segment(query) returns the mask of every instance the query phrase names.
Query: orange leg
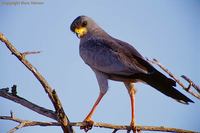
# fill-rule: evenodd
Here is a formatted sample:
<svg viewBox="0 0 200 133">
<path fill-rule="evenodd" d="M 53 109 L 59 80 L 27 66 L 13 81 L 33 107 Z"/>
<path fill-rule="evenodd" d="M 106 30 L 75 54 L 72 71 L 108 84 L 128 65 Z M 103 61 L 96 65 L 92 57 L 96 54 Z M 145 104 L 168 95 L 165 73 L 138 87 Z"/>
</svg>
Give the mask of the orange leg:
<svg viewBox="0 0 200 133">
<path fill-rule="evenodd" d="M 136 126 L 135 121 L 135 97 L 136 89 L 134 87 L 133 83 L 125 82 L 124 83 L 128 91 L 130 97 L 131 103 L 131 114 L 132 118 L 131 116 L 131 121 L 130 125 L 133 130 L 133 132 L 136 132 L 136 129 L 135 124 Z"/>
<path fill-rule="evenodd" d="M 97 107 L 97 106 L 103 97 L 105 95 L 102 93 L 100 93 L 96 101 L 91 110 L 84 120 L 85 121 L 90 121 L 91 119 L 91 117 L 94 113 Z"/>
<path fill-rule="evenodd" d="M 135 127 L 135 92 L 134 88 L 130 88 L 129 95 L 130 95 L 131 105 L 131 116 L 132 114 L 131 121 L 131 125 L 134 129 Z"/>
<path fill-rule="evenodd" d="M 87 125 L 85 126 L 83 126 L 80 128 L 85 130 L 85 132 L 86 132 L 92 128 L 94 122 L 93 121 L 91 118 L 95 111 L 99 103 L 103 97 L 105 93 L 101 93 L 101 91 L 96 101 L 91 110 L 84 120 L 84 123 L 85 121 Z"/>
</svg>

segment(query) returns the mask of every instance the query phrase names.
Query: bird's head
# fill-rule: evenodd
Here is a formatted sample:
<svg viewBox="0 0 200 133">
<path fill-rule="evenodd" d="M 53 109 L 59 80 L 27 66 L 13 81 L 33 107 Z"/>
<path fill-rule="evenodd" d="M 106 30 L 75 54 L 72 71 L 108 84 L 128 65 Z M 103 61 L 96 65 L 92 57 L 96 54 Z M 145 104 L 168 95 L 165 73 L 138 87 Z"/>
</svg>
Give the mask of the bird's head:
<svg viewBox="0 0 200 133">
<path fill-rule="evenodd" d="M 90 18 L 86 16 L 80 16 L 76 18 L 72 23 L 70 27 L 71 31 L 75 33 L 76 33 L 77 37 L 80 38 L 84 37 L 84 36 L 90 32 L 96 28 L 94 27 L 98 27 L 94 21 Z"/>
</svg>

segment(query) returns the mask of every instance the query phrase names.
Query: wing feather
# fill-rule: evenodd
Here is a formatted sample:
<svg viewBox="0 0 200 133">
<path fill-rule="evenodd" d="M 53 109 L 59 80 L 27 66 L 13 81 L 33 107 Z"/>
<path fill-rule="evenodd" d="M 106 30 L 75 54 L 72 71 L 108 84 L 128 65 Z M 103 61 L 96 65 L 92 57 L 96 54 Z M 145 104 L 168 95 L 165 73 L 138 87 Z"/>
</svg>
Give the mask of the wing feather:
<svg viewBox="0 0 200 133">
<path fill-rule="evenodd" d="M 109 39 L 90 39 L 80 44 L 80 56 L 83 58 L 84 62 L 94 69 L 96 69 L 105 73 L 111 74 L 126 75 L 132 75 L 136 73 L 149 73 L 149 72 L 154 70 L 154 69 L 139 53 L 136 49 L 127 43 L 121 41 L 116 39 L 111 38 Z"/>
</svg>

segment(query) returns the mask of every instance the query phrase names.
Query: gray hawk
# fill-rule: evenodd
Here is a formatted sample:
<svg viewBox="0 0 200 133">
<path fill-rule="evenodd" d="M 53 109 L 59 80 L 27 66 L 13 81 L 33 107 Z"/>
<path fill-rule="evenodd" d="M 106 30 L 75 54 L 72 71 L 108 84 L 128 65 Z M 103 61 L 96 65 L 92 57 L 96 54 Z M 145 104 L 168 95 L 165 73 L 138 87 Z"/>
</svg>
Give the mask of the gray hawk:
<svg viewBox="0 0 200 133">
<path fill-rule="evenodd" d="M 80 55 L 86 64 L 89 65 L 96 75 L 97 80 L 99 85 L 100 91 L 99 95 L 94 105 L 89 113 L 84 120 L 89 125 L 81 127 L 87 131 L 90 129 L 93 122 L 91 118 L 94 112 L 102 98 L 106 93 L 108 89 L 108 80 L 120 81 L 124 83 L 127 89 L 130 96 L 131 104 L 132 117 L 130 126 L 135 130 L 135 116 L 134 112 L 135 92 L 134 83 L 138 82 L 142 82 L 147 84 L 151 86 L 167 96 L 172 98 L 181 103 L 187 104 L 193 101 L 184 95 L 174 88 L 176 85 L 175 81 L 167 77 L 157 70 L 131 45 L 125 42 L 120 40 L 113 37 L 107 33 L 100 27 L 90 17 L 84 16 L 79 16 L 71 24 L 70 28 L 72 32 L 76 33 L 77 37 L 80 38 L 80 42 L 79 51 Z"/>
</svg>

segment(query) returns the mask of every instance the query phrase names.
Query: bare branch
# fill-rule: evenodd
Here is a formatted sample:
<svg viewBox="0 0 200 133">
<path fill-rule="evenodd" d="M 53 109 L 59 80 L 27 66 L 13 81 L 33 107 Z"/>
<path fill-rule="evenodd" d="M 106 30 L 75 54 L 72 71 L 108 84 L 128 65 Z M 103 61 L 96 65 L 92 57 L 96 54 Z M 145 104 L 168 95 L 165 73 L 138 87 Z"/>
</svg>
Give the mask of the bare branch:
<svg viewBox="0 0 200 133">
<path fill-rule="evenodd" d="M 150 63 L 155 64 L 157 65 L 171 77 L 181 86 L 184 90 L 192 95 L 197 98 L 200 99 L 200 95 L 198 94 L 197 94 L 190 89 L 192 85 L 199 93 L 200 90 L 198 86 L 193 83 L 190 79 L 184 76 L 181 77 L 183 78 L 187 81 L 189 82 L 189 86 L 188 87 L 184 87 L 186 86 L 175 76 L 173 75 L 175 74 L 173 74 L 165 67 L 157 60 L 156 59 L 150 60 L 147 58 L 147 59 Z"/>
<path fill-rule="evenodd" d="M 184 133 L 198 133 L 198 132 L 186 130 L 174 128 L 172 128 L 161 126 L 160 127 L 156 126 L 142 126 L 136 125 L 137 132 L 138 131 L 154 131 L 169 132 Z M 94 126 L 93 124 L 94 127 L 106 128 L 110 129 L 114 129 L 115 133 L 118 130 L 130 130 L 131 128 L 130 126 L 126 125 L 118 125 L 110 124 L 106 123 L 94 122 Z M 86 123 L 82 122 L 78 122 L 74 123 L 70 123 L 71 126 L 85 126 Z"/>
<path fill-rule="evenodd" d="M 14 102 L 18 103 L 27 108 L 44 116 L 51 118 L 55 120 L 57 120 L 57 118 L 55 112 L 51 110 L 47 109 L 46 109 L 31 102 L 17 95 L 13 95 L 13 94 L 8 92 L 8 90 L 2 89 L 0 89 L 0 97 L 2 97 L 10 100 Z"/>
<path fill-rule="evenodd" d="M 61 108 L 61 109 L 58 114 L 57 115 L 58 120 L 61 124 L 62 130 L 63 128 L 64 133 L 70 133 L 74 132 L 72 128 L 71 128 L 69 124 L 70 122 L 68 118 L 65 113 L 60 101 L 58 97 L 57 99 L 60 104 L 58 108 L 58 105 L 56 103 L 52 93 L 53 91 L 52 87 L 49 84 L 45 79 L 37 70 L 25 57 L 22 52 L 21 54 L 9 41 L 1 32 L 0 34 L 0 39 L 7 47 L 11 52 L 14 55 L 29 69 L 38 80 L 40 82 L 52 103 L 54 107 L 56 111 L 57 113 L 58 111 L 56 109 Z"/>
<path fill-rule="evenodd" d="M 161 126 L 138 126 L 140 125 L 136 126 L 137 131 L 153 131 L 168 132 L 185 133 L 198 133 L 198 132 L 186 130 L 174 128 L 172 128 Z M 36 121 L 22 120 L 18 118 L 13 118 L 9 116 L 0 116 L 0 119 L 7 120 L 11 120 L 20 123 L 26 123 L 22 126 L 24 127 L 31 126 L 60 126 L 60 124 L 56 122 L 42 122 Z M 131 127 L 127 125 L 118 125 L 110 124 L 106 123 L 94 122 L 94 125 L 92 126 L 97 127 L 110 129 L 114 129 L 113 133 L 115 133 L 120 130 L 125 130 L 130 131 L 131 129 Z M 77 127 L 84 126 L 87 124 L 84 122 L 74 122 L 70 123 L 70 126 L 75 126 Z"/>
</svg>

